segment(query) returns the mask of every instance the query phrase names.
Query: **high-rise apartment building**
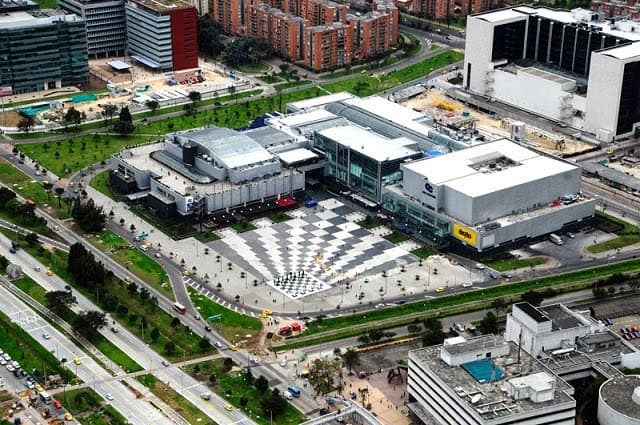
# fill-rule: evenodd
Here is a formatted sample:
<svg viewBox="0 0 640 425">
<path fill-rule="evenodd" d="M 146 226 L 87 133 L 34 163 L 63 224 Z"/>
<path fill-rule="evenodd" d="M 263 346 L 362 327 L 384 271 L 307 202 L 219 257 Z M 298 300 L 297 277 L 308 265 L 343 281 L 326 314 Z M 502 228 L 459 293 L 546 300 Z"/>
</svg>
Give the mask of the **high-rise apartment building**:
<svg viewBox="0 0 640 425">
<path fill-rule="evenodd" d="M 338 67 L 350 64 L 353 59 L 353 31 L 351 25 L 336 23 L 325 25 L 308 27 L 305 29 L 304 46 L 304 64 L 310 68 L 319 70 L 334 67 Z"/>
<path fill-rule="evenodd" d="M 306 21 L 304 19 L 271 7 L 265 4 L 251 5 L 247 14 L 246 36 L 249 36 L 267 40 L 278 54 L 290 60 L 296 61 L 303 58 L 303 41 L 304 29 Z"/>
<path fill-rule="evenodd" d="M 127 49 L 132 58 L 149 67 L 160 70 L 169 71 L 198 68 L 197 23 L 197 13 L 196 8 L 181 0 L 132 0 L 126 3 L 127 35 Z"/>
<path fill-rule="evenodd" d="M 640 4 L 634 0 L 592 0 L 591 5 L 591 10 L 601 12 L 604 17 L 608 18 L 625 17 L 629 19 L 635 20 L 640 18 Z"/>
<path fill-rule="evenodd" d="M 348 6 L 328 0 L 299 0 L 301 3 L 301 7 L 300 16 L 309 21 L 310 26 L 315 26 L 329 24 L 336 22 L 344 24 L 346 23 L 347 17 Z"/>
<path fill-rule="evenodd" d="M 81 17 L 86 23 L 88 53 L 91 58 L 114 56 L 123 56 L 126 48 L 125 11 L 125 0 L 59 0 L 59 7 L 67 11 L 75 14 Z"/>
<path fill-rule="evenodd" d="M 11 86 L 14 93 L 25 93 L 88 83 L 89 73 L 88 65 L 86 28 L 84 20 L 74 14 L 67 14 L 60 10 L 17 10 L 0 15 L 0 86 Z"/>
</svg>

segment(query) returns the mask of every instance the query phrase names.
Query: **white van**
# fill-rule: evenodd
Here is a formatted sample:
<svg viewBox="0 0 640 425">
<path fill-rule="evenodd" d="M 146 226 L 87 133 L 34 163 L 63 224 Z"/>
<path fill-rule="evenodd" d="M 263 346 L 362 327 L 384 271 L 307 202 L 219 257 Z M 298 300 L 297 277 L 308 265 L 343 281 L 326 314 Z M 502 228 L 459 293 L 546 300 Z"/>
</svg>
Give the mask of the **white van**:
<svg viewBox="0 0 640 425">
<path fill-rule="evenodd" d="M 209 392 L 203 392 L 205 393 L 201 393 L 201 395 L 200 395 L 202 399 L 206 400 L 210 400 L 211 396 L 211 393 Z"/>
<path fill-rule="evenodd" d="M 283 395 L 287 400 L 291 400 L 293 399 L 293 395 L 288 391 L 284 391 L 283 394 Z"/>
</svg>

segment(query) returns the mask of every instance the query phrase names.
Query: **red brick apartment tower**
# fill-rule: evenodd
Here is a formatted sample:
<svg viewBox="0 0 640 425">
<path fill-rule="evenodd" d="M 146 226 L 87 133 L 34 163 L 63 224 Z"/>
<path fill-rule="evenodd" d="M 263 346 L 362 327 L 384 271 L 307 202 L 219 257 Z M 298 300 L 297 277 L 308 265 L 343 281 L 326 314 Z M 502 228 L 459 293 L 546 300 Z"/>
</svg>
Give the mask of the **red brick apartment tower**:
<svg viewBox="0 0 640 425">
<path fill-rule="evenodd" d="M 363 16 L 358 17 L 350 16 L 349 23 L 353 29 L 354 33 L 354 60 L 359 61 L 384 53 L 390 48 L 391 43 L 390 24 L 389 26 L 390 15 L 373 12 Z"/>
<path fill-rule="evenodd" d="M 197 11 L 195 7 L 191 6 L 174 10 L 171 11 L 171 29 L 173 70 L 176 71 L 186 69 L 198 68 L 197 18 Z"/>
<path fill-rule="evenodd" d="M 399 23 L 400 13 L 398 7 L 396 7 L 392 0 L 374 0 L 374 10 L 379 12 L 384 13 L 389 15 L 389 22 L 388 20 L 389 29 L 388 33 L 390 36 L 389 47 L 393 45 L 397 44 L 399 35 Z"/>
<path fill-rule="evenodd" d="M 280 55 L 294 61 L 302 59 L 303 49 L 303 30 L 305 23 L 304 19 L 285 13 L 278 9 L 272 8 L 265 4 L 259 4 L 250 6 L 247 13 L 246 35 L 255 37 L 267 40 Z"/>
<path fill-rule="evenodd" d="M 334 23 L 330 25 L 314 26 L 305 28 L 304 45 L 305 43 L 304 61 L 305 65 L 315 70 L 322 70 L 334 67 L 344 66 L 351 63 L 352 59 L 353 37 L 353 29 L 349 25 L 338 23 Z"/>
<path fill-rule="evenodd" d="M 626 16 L 630 19 L 636 20 L 640 18 L 640 5 L 634 0 L 592 0 L 591 5 L 591 9 L 594 11 L 602 11 L 604 18 L 612 18 L 620 16 Z"/>
<path fill-rule="evenodd" d="M 454 0 L 418 0 L 416 7 L 416 13 L 421 14 L 426 17 L 433 19 L 442 19 L 446 18 L 448 14 L 454 14 Z M 467 0 L 462 0 L 463 2 L 467 2 Z M 468 0 L 469 2 L 472 0 Z"/>
<path fill-rule="evenodd" d="M 213 18 L 222 25 L 224 31 L 230 34 L 243 34 L 246 23 L 246 15 L 249 5 L 263 3 L 263 0 L 213 0 L 212 11 Z"/>
<path fill-rule="evenodd" d="M 348 10 L 348 5 L 339 4 L 329 0 L 302 0 L 300 14 L 298 15 L 307 20 L 311 26 L 330 24 L 334 22 L 346 23 L 346 17 Z"/>
</svg>

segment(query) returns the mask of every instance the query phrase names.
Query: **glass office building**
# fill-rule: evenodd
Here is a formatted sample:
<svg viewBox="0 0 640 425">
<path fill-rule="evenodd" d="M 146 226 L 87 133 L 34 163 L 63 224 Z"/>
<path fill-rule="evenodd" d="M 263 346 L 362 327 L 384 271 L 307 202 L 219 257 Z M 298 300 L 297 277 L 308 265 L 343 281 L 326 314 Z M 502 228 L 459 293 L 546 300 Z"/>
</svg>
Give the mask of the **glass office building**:
<svg viewBox="0 0 640 425">
<path fill-rule="evenodd" d="M 57 10 L 44 10 L 40 11 L 22 11 L 12 12 L 0 17 L 0 86 L 13 86 L 13 93 L 26 93 L 88 83 L 89 75 L 86 32 L 85 23 L 80 17 Z"/>
</svg>

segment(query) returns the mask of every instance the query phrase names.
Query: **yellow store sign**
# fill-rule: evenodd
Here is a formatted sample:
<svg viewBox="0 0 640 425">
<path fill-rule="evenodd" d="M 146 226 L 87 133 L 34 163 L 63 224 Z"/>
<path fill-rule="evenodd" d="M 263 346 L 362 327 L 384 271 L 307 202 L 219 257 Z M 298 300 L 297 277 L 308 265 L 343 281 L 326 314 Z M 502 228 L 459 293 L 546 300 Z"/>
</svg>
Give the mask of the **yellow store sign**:
<svg viewBox="0 0 640 425">
<path fill-rule="evenodd" d="M 477 233 L 474 231 L 458 224 L 453 223 L 453 236 L 458 239 L 470 245 L 475 246 L 477 241 Z"/>
</svg>

